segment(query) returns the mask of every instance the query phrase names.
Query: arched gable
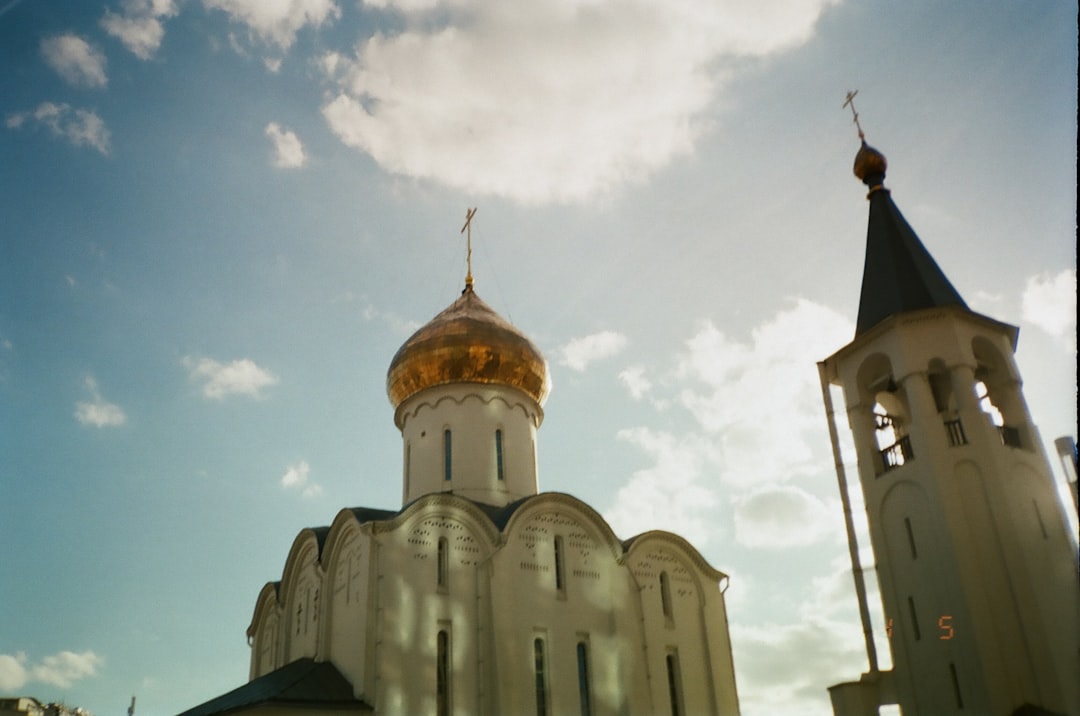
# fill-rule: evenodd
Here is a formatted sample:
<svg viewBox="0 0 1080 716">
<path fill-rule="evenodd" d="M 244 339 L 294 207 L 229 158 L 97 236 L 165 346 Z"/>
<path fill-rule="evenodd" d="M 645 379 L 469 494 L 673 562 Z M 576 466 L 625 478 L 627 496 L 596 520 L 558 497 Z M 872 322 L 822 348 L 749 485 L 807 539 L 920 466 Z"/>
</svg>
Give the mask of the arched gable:
<svg viewBox="0 0 1080 716">
<path fill-rule="evenodd" d="M 315 657 L 318 646 L 318 633 L 324 573 L 320 560 L 321 552 L 329 532 L 329 527 L 303 529 L 297 536 L 293 543 L 283 571 L 280 599 L 283 609 L 284 638 L 286 661 L 290 661 L 306 656 Z"/>
<path fill-rule="evenodd" d="M 317 567 L 321 567 L 321 556 L 330 528 L 325 526 L 317 528 L 306 528 L 300 531 L 294 540 L 284 566 L 281 582 L 281 600 L 284 604 L 289 598 L 294 587 L 300 571 L 307 565 L 313 564 Z"/>
<path fill-rule="evenodd" d="M 604 518 L 586 503 L 571 495 L 557 492 L 547 492 L 526 498 L 515 505 L 502 530 L 504 538 L 521 530 L 519 526 L 533 519 L 542 512 L 565 512 L 575 516 L 576 522 L 588 530 L 590 537 L 616 560 L 622 559 L 624 552 L 622 544 Z"/>
<path fill-rule="evenodd" d="M 373 530 L 379 532 L 411 528 L 419 520 L 442 514 L 459 522 L 477 539 L 485 555 L 495 548 L 500 542 L 499 531 L 488 515 L 472 501 L 449 493 L 431 493 L 423 496 L 413 501 L 393 518 L 373 525 Z"/>
<path fill-rule="evenodd" d="M 336 563 L 341 558 L 338 554 L 360 528 L 361 522 L 357 519 L 354 509 L 346 508 L 339 511 L 329 528 L 327 536 L 321 552 L 320 559 L 324 571 L 332 581 Z"/>
<path fill-rule="evenodd" d="M 626 540 L 626 561 L 632 565 L 638 562 L 644 562 L 657 552 L 669 557 L 679 571 L 672 575 L 675 579 L 682 578 L 682 574 L 692 582 L 699 599 L 703 598 L 705 585 L 720 585 L 722 590 L 726 588 L 728 576 L 710 565 L 695 547 L 679 535 L 664 530 L 652 530 Z M 642 578 L 642 570 L 632 570 L 637 578 Z M 661 568 L 657 567 L 653 576 L 658 578 Z"/>
<path fill-rule="evenodd" d="M 252 649 L 251 660 L 251 677 L 255 678 L 277 668 L 281 647 L 281 628 L 282 606 L 279 600 L 279 582 L 271 582 L 264 585 L 257 599 L 251 623 L 246 632 L 249 645 Z"/>
<path fill-rule="evenodd" d="M 278 599 L 280 582 L 268 582 L 263 586 L 257 598 L 251 621 L 246 632 L 249 644 L 254 637 L 261 622 L 271 613 L 280 613 L 281 604 Z"/>
</svg>

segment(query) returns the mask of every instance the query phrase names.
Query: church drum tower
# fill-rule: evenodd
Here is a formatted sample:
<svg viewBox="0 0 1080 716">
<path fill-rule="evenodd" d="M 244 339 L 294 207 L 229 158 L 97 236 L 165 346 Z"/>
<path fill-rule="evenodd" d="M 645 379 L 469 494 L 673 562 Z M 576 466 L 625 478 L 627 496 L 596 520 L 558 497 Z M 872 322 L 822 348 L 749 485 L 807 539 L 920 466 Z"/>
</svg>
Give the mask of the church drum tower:
<svg viewBox="0 0 1080 716">
<path fill-rule="evenodd" d="M 820 364 L 830 424 L 829 385 L 841 388 L 853 439 L 893 661 L 892 672 L 878 671 L 869 637 L 870 671 L 859 681 L 830 688 L 836 715 L 876 713 L 879 704 L 899 703 L 905 716 L 1052 714 L 1080 715 L 1077 555 L 1038 431 L 1028 412 L 1014 355 L 1019 329 L 970 310 L 898 210 L 884 184 L 886 158 L 864 142 L 855 160 L 855 173 L 869 188 L 869 218 L 864 272 L 855 339 Z M 865 597 L 857 564 L 856 582 L 867 632 Z M 839 477 L 844 485 L 843 466 L 838 458 Z"/>
</svg>

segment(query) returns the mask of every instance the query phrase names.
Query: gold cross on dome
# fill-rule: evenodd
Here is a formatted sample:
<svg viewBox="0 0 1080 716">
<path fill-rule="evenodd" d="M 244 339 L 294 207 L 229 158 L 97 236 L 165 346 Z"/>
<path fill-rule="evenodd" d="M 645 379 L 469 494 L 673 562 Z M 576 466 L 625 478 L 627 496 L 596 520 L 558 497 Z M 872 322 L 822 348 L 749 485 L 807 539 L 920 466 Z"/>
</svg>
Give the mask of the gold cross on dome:
<svg viewBox="0 0 1080 716">
<path fill-rule="evenodd" d="M 471 271 L 471 222 L 477 210 L 476 208 L 467 209 L 466 221 L 459 233 L 467 233 L 467 266 L 466 287 L 469 288 L 473 286 L 473 279 Z"/>
<path fill-rule="evenodd" d="M 860 140 L 865 140 L 865 137 L 859 121 L 859 116 L 854 105 L 854 99 L 858 92 L 858 90 L 848 91 L 842 107 L 850 107 L 853 114 L 853 120 L 857 127 Z"/>
</svg>

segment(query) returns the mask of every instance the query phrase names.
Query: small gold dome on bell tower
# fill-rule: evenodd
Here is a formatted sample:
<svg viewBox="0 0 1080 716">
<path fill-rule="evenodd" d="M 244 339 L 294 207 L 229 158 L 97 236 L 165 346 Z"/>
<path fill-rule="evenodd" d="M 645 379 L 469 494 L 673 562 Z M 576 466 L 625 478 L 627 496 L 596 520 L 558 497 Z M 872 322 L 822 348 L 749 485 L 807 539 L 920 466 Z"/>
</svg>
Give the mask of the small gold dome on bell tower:
<svg viewBox="0 0 1080 716">
<path fill-rule="evenodd" d="M 853 172 L 863 183 L 872 188 L 883 183 L 887 167 L 887 160 L 883 154 L 863 141 L 854 161 Z"/>
</svg>

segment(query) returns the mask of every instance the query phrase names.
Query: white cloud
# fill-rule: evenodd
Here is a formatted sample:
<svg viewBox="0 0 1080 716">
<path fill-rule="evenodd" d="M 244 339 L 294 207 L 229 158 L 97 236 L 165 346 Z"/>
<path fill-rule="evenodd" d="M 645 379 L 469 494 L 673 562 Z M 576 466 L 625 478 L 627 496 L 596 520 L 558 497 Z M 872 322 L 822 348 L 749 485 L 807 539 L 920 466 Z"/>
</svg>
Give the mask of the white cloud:
<svg viewBox="0 0 1080 716">
<path fill-rule="evenodd" d="M 91 393 L 91 400 L 77 402 L 74 417 L 80 424 L 96 427 L 113 427 L 123 425 L 127 421 L 126 413 L 117 405 L 109 402 L 102 397 L 95 378 L 89 375 L 84 382 L 86 389 Z"/>
<path fill-rule="evenodd" d="M 584 371 L 592 362 L 616 355 L 624 349 L 627 343 L 626 337 L 619 333 L 611 331 L 604 331 L 590 335 L 573 339 L 557 350 L 559 363 L 579 372 Z"/>
<path fill-rule="evenodd" d="M 619 430 L 618 438 L 636 445 L 647 455 L 649 466 L 636 471 L 616 493 L 612 507 L 604 515 L 619 534 L 648 528 L 668 529 L 683 535 L 699 546 L 727 528 L 719 506 L 730 502 L 735 508 L 737 538 L 745 545 L 772 547 L 804 540 L 820 541 L 835 532 L 839 510 L 799 489 L 785 489 L 781 485 L 832 464 L 815 362 L 849 341 L 854 329 L 850 321 L 828 308 L 800 299 L 752 331 L 750 342 L 739 342 L 727 337 L 708 321 L 686 342 L 684 351 L 677 358 L 670 384 L 697 427 L 678 434 L 641 427 Z M 764 510 L 771 503 L 785 508 L 789 523 L 763 535 L 771 526 Z M 625 372 L 624 383 L 640 386 L 638 371 Z M 654 394 L 653 403 L 660 409 L 670 401 Z"/>
<path fill-rule="evenodd" d="M 29 678 L 25 665 L 27 659 L 25 653 L 18 653 L 14 655 L 0 654 L 0 691 L 10 693 L 22 688 Z"/>
<path fill-rule="evenodd" d="M 1076 274 L 1074 270 L 1066 270 L 1054 275 L 1046 273 L 1028 278 L 1022 297 L 1022 314 L 1023 320 L 1034 325 L 1054 337 L 1068 341 L 1075 346 L 1076 326 Z"/>
<path fill-rule="evenodd" d="M 524 202 L 578 201 L 644 178 L 676 157 L 690 152 L 703 127 L 705 110 L 714 102 L 727 74 L 742 60 L 787 49 L 808 39 L 820 14 L 836 0 L 790 0 L 774 3 L 752 3 L 735 0 L 636 0 L 564 0 L 558 3 L 529 0 L 480 0 L 464 9 L 455 3 L 435 17 L 431 2 L 381 0 L 367 4 L 394 12 L 405 27 L 395 34 L 376 34 L 361 41 L 350 58 L 331 52 L 320 64 L 338 84 L 338 93 L 323 106 L 323 115 L 342 142 L 370 155 L 389 172 L 435 181 L 462 191 L 500 195 Z"/>
<path fill-rule="evenodd" d="M 289 130 L 283 130 L 276 122 L 270 122 L 265 129 L 266 136 L 270 138 L 275 150 L 274 165 L 281 168 L 300 168 L 306 163 L 306 156 L 301 142 L 295 133 Z"/>
<path fill-rule="evenodd" d="M 201 391 L 205 397 L 220 400 L 232 395 L 240 395 L 261 399 L 263 389 L 278 383 L 278 378 L 270 372 L 258 366 L 254 361 L 245 358 L 225 363 L 221 363 L 209 358 L 195 358 L 188 356 L 183 359 L 183 364 L 189 371 L 189 378 L 194 382 L 202 383 Z"/>
<path fill-rule="evenodd" d="M 838 529 L 842 524 L 839 500 L 824 501 L 795 486 L 785 485 L 771 485 L 754 490 L 749 494 L 736 499 L 734 519 L 736 541 L 745 547 L 779 549 L 815 545 L 827 537 L 837 541 L 843 537 L 842 531 Z"/>
<path fill-rule="evenodd" d="M 625 369 L 618 374 L 618 378 L 628 389 L 633 399 L 639 400 L 647 393 L 651 390 L 652 384 L 645 376 L 645 370 L 643 366 L 635 365 Z"/>
<path fill-rule="evenodd" d="M 315 497 L 323 493 L 323 489 L 321 485 L 310 480 L 310 466 L 305 460 L 294 465 L 290 465 L 280 480 L 281 487 L 286 490 L 298 490 L 304 498 Z"/>
<path fill-rule="evenodd" d="M 106 57 L 101 51 L 79 36 L 70 33 L 44 38 L 41 43 L 41 51 L 48 65 L 72 85 L 91 87 L 103 87 L 107 85 L 106 66 Z"/>
<path fill-rule="evenodd" d="M 340 17 L 340 10 L 333 0 L 275 0 L 271 2 L 264 0 L 203 0 L 205 7 L 225 11 L 232 21 L 243 24 L 263 42 L 275 45 L 281 50 L 287 50 L 295 40 L 297 32 L 306 26 L 318 27 L 327 22 L 331 22 Z"/>
<path fill-rule="evenodd" d="M 679 358 L 678 377 L 684 382 L 679 402 L 694 415 L 703 430 L 715 438 L 723 455 L 723 479 L 730 484 L 748 486 L 771 482 L 780 483 L 820 466 L 823 446 L 828 446 L 816 362 L 847 343 L 854 332 L 850 321 L 833 310 L 804 299 L 796 299 L 793 306 L 753 330 L 751 343 L 741 343 L 726 336 L 710 322 L 704 323 L 698 333 L 686 342 L 686 350 Z"/>
<path fill-rule="evenodd" d="M 174 0 L 124 0 L 122 13 L 117 14 L 107 9 L 101 21 L 102 28 L 110 35 L 119 39 L 126 48 L 142 60 L 149 60 L 159 48 L 164 36 L 164 29 L 162 19 L 175 16 L 178 11 Z"/>
<path fill-rule="evenodd" d="M 98 671 L 104 664 L 104 658 L 89 650 L 81 653 L 65 651 L 44 658 L 36 664 L 30 664 L 25 653 L 20 652 L 14 655 L 0 654 L 0 691 L 15 691 L 32 681 L 55 686 L 61 688 L 69 688 L 77 681 L 97 675 Z"/>
<path fill-rule="evenodd" d="M 30 671 L 33 680 L 63 688 L 70 688 L 76 681 L 89 677 L 95 676 L 99 667 L 104 666 L 104 659 L 90 650 L 80 653 L 68 651 L 63 651 L 55 655 L 45 657 L 39 664 L 33 666 Z"/>
<path fill-rule="evenodd" d="M 55 135 L 66 139 L 75 146 L 86 146 L 94 148 L 104 155 L 108 155 L 110 148 L 110 134 L 103 121 L 94 111 L 82 109 L 74 109 L 66 103 L 43 102 L 32 112 L 21 112 L 8 115 L 4 125 L 9 129 L 20 129 L 30 120 L 37 125 L 47 127 Z"/>
<path fill-rule="evenodd" d="M 716 515 L 719 499 L 706 479 L 706 468 L 716 466 L 717 456 L 711 442 L 694 435 L 677 436 L 640 427 L 618 431 L 617 438 L 636 446 L 649 456 L 653 465 L 638 471 L 616 492 L 614 503 L 603 515 L 617 534 L 632 535 L 648 529 L 664 529 L 680 534 L 700 549 L 716 534 Z"/>
<path fill-rule="evenodd" d="M 745 716 L 763 716 L 777 714 L 788 716 L 820 716 L 831 713 L 827 686 L 855 679 L 867 668 L 866 657 L 858 642 L 844 636 L 859 633 L 858 623 L 832 621 L 816 617 L 794 624 L 768 624 L 747 626 L 733 619 L 730 627 L 734 660 L 738 667 L 741 713 Z"/>
</svg>

